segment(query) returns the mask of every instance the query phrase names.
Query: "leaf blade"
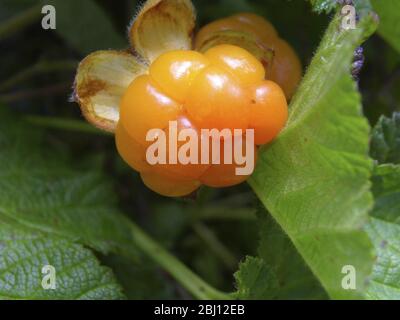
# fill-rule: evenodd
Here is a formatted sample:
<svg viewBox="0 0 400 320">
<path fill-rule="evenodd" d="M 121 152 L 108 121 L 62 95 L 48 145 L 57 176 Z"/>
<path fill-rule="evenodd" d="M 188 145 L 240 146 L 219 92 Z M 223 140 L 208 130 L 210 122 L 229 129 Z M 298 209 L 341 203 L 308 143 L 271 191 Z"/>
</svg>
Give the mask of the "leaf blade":
<svg viewBox="0 0 400 320">
<path fill-rule="evenodd" d="M 95 256 L 81 245 L 72 243 L 64 239 L 49 236 L 12 227 L 4 223 L 0 223 L 0 299 L 27 299 L 31 300 L 42 299 L 72 299 L 76 300 L 111 299 L 120 299 L 124 298 L 121 287 L 116 282 L 111 270 L 100 265 Z M 55 268 L 55 289 L 44 289 L 42 285 L 43 277 L 42 268 L 49 265 Z"/>
<path fill-rule="evenodd" d="M 114 193 L 109 182 L 98 169 L 94 168 L 85 172 L 73 169 L 66 161 L 45 148 L 42 148 L 42 134 L 40 130 L 19 119 L 2 109 L 1 113 L 0 132 L 0 218 L 16 225 L 62 237 L 88 246 L 104 253 L 115 251 L 119 253 L 125 253 L 132 252 L 132 237 L 127 218 L 118 212 Z"/>
<path fill-rule="evenodd" d="M 368 237 L 361 229 L 367 220 L 367 214 L 372 204 L 369 179 L 372 168 L 372 163 L 367 156 L 369 127 L 367 121 L 361 115 L 360 97 L 349 75 L 350 64 L 355 47 L 376 28 L 376 24 L 371 16 L 363 17 L 356 30 L 346 31 L 340 30 L 341 15 L 337 15 L 330 25 L 302 83 L 291 105 L 291 112 L 287 127 L 273 144 L 262 150 L 257 168 L 250 181 L 250 185 L 289 237 L 332 298 L 362 298 L 366 279 L 372 267 L 372 247 Z M 346 291 L 341 286 L 341 267 L 348 264 L 354 264 L 358 271 L 357 291 Z"/>
</svg>

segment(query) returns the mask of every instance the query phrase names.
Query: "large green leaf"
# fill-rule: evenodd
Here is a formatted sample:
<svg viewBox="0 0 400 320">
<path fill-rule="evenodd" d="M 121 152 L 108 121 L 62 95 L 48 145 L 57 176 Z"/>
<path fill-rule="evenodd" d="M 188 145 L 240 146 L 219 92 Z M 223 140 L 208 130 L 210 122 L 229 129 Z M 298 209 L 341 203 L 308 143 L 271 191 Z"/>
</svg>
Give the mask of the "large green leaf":
<svg viewBox="0 0 400 320">
<path fill-rule="evenodd" d="M 53 154 L 42 145 L 40 130 L 12 117 L 3 110 L 0 115 L 0 218 L 14 224 L 32 228 L 30 229 L 65 237 L 103 252 L 115 251 L 122 252 L 132 251 L 131 232 L 128 225 L 128 219 L 118 212 L 115 205 L 115 196 L 109 183 L 96 168 L 84 171 L 71 169 L 64 160 Z"/>
<path fill-rule="evenodd" d="M 396 112 L 389 118 L 382 116 L 374 128 L 372 133 L 371 142 L 371 148 L 370 152 L 372 157 L 380 163 L 389 163 L 400 164 L 400 113 Z"/>
<path fill-rule="evenodd" d="M 400 52 L 400 1 L 396 0 L 371 0 L 374 9 L 378 14 L 380 19 L 380 23 L 378 31 L 380 35 L 398 51 Z"/>
<path fill-rule="evenodd" d="M 354 49 L 375 29 L 376 25 L 371 16 L 363 17 L 355 30 L 340 30 L 341 17 L 337 15 L 331 23 L 300 87 L 290 106 L 290 115 L 287 127 L 273 144 L 261 151 L 257 168 L 250 181 L 251 186 L 264 204 L 290 238 L 306 262 L 332 298 L 358 298 L 362 296 L 366 279 L 372 269 L 373 253 L 371 243 L 362 228 L 367 219 L 368 212 L 372 205 L 372 197 L 369 191 L 372 163 L 368 156 L 368 143 L 369 127 L 367 121 L 361 114 L 360 96 L 349 74 Z M 357 290 L 344 290 L 341 285 L 343 275 L 341 271 L 344 265 L 354 265 L 358 271 Z"/>
<path fill-rule="evenodd" d="M 2 108 L 0 112 L 0 290 L 0 298 L 9 299 L 115 299 L 122 298 L 121 288 L 116 282 L 109 269 L 100 266 L 94 254 L 82 245 L 89 246 L 105 253 L 112 251 L 127 253 L 132 251 L 131 235 L 127 225 L 128 220 L 117 212 L 109 183 L 101 175 L 99 171 L 95 169 L 82 172 L 70 168 L 61 156 L 52 154 L 46 147 L 41 130 L 18 119 Z M 45 264 L 55 266 L 57 288 L 53 290 L 44 290 L 42 286 L 42 268 Z"/>
<path fill-rule="evenodd" d="M 124 297 L 121 291 L 121 287 L 117 284 L 114 277 L 109 269 L 101 266 L 92 252 L 82 246 L 59 238 L 19 229 L 0 221 L 0 299 L 120 299 Z M 42 281 L 48 283 L 44 277 L 48 274 L 47 266 L 54 267 L 55 275 L 54 279 L 55 289 L 43 288 Z"/>
<path fill-rule="evenodd" d="M 378 259 L 374 266 L 373 275 L 368 288 L 368 297 L 372 299 L 386 300 L 387 299 L 400 300 L 400 200 L 400 166 L 390 165 L 382 165 L 376 168 L 373 178 L 373 191 L 376 202 L 372 213 L 372 217 L 370 222 L 366 228 L 376 248 L 378 255 Z"/>
</svg>

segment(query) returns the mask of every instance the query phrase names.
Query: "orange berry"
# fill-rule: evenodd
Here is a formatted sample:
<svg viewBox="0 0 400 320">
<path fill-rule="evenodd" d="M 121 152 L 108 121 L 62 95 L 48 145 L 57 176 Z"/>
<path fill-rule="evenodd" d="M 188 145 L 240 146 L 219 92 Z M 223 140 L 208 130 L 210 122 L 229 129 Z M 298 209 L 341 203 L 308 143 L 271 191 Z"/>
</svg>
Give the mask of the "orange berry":
<svg viewBox="0 0 400 320">
<path fill-rule="evenodd" d="M 184 102 L 190 87 L 196 77 L 209 63 L 208 59 L 198 52 L 194 51 L 185 51 L 182 50 L 178 51 L 173 51 L 165 53 L 155 60 L 150 67 L 150 75 L 165 93 L 177 101 Z"/>
<path fill-rule="evenodd" d="M 140 143 L 145 143 L 147 134 L 149 130 L 157 128 L 163 129 L 167 127 L 170 120 L 175 120 L 178 116 L 182 109 L 181 105 L 166 95 L 158 85 L 151 79 L 149 75 L 142 75 L 135 79 L 129 86 L 122 99 L 120 106 L 120 120 L 128 133 Z"/>
<path fill-rule="evenodd" d="M 209 35 L 218 32 L 226 30 L 239 30 L 243 27 L 243 23 L 239 21 L 233 19 L 227 18 L 222 19 L 216 20 L 204 26 L 200 29 L 196 35 L 195 42 L 195 48 L 198 49 L 201 47 L 204 42 L 208 39 Z M 249 28 L 247 30 L 243 30 L 241 31 L 253 32 L 253 30 Z"/>
<path fill-rule="evenodd" d="M 265 70 L 261 62 L 250 53 L 244 49 L 237 46 L 229 45 L 220 45 L 210 49 L 204 54 L 210 61 L 214 65 L 225 68 L 226 71 L 234 75 L 241 85 L 246 85 L 253 84 L 264 79 L 265 77 Z"/>
<path fill-rule="evenodd" d="M 260 16 L 254 14 L 248 13 L 242 13 L 233 16 L 217 20 L 210 23 L 201 28 L 197 34 L 195 40 L 195 48 L 200 48 L 204 42 L 208 39 L 209 35 L 213 33 L 222 31 L 231 30 L 244 32 L 252 34 L 256 34 L 263 39 L 269 39 L 277 37 L 278 35 L 274 27 L 267 20 Z"/>
<path fill-rule="evenodd" d="M 201 185 L 199 181 L 191 180 L 181 180 L 175 177 L 165 174 L 161 174 L 157 172 L 142 172 L 141 177 L 143 182 L 147 187 L 155 192 L 164 196 L 171 197 L 180 197 L 188 195 L 197 190 Z"/>
<path fill-rule="evenodd" d="M 145 146 L 141 144 L 131 137 L 124 128 L 121 122 L 119 122 L 115 133 L 116 146 L 119 153 L 125 162 L 135 170 L 139 172 L 148 171 L 152 168 L 146 160 L 146 150 Z"/>
<path fill-rule="evenodd" d="M 267 78 L 277 83 L 282 88 L 286 96 L 289 100 L 293 96 L 301 79 L 302 75 L 302 68 L 301 63 L 298 57 L 290 45 L 285 41 L 281 39 L 276 39 L 278 40 L 268 43 L 264 44 L 268 47 L 273 49 L 275 53 L 274 58 L 270 72 L 269 76 Z"/>
<path fill-rule="evenodd" d="M 265 71 L 261 63 L 252 55 L 244 49 L 230 45 L 221 45 L 208 50 L 204 55 L 193 51 L 175 51 L 162 54 L 150 67 L 150 73 L 138 77 L 130 84 L 121 101 L 120 110 L 120 118 L 115 135 L 117 148 L 122 157 L 131 167 L 140 172 L 142 180 L 149 188 L 162 195 L 173 197 L 188 195 L 197 189 L 202 183 L 214 187 L 222 187 L 236 185 L 246 180 L 253 172 L 257 155 L 256 144 L 263 144 L 271 141 L 283 127 L 287 119 L 287 104 L 284 92 L 276 83 L 264 80 Z M 235 23 L 250 24 L 244 20 L 252 18 L 251 14 L 238 17 Z M 214 163 L 215 157 L 213 146 L 216 142 L 220 159 L 220 163 Z M 252 137 L 246 129 L 254 129 L 255 139 L 246 141 L 241 137 Z M 234 140 L 231 151 L 223 133 L 228 134 L 227 140 Z M 208 136 L 201 129 L 213 129 Z M 263 22 L 255 21 L 258 26 Z M 282 51 L 288 49 L 282 45 Z M 239 132 L 234 129 L 244 130 Z"/>
<path fill-rule="evenodd" d="M 252 32 L 257 34 L 259 37 L 265 41 L 276 38 L 278 37 L 278 33 L 272 24 L 267 20 L 263 17 L 253 13 L 241 13 L 234 15 L 230 18 L 239 21 L 242 23 L 242 27 L 245 26 L 251 28 Z"/>
<path fill-rule="evenodd" d="M 166 147 L 167 153 L 167 159 L 166 164 L 157 164 L 153 166 L 155 172 L 164 173 L 182 179 L 186 179 L 193 180 L 197 179 L 208 169 L 209 165 L 205 164 L 201 164 L 201 137 L 200 132 L 186 115 L 178 116 L 176 132 L 177 136 L 171 140 L 177 142 L 170 146 L 169 139 L 170 141 L 170 134 L 169 129 L 165 130 L 167 143 Z M 192 129 L 196 136 L 188 137 L 184 137 L 183 129 Z M 169 154 L 169 149 L 170 149 L 175 158 L 173 164 Z M 188 163 L 183 164 L 179 161 L 183 156 Z M 186 139 L 184 141 L 180 141 L 179 136 Z M 192 162 L 197 160 L 197 164 Z"/>
<path fill-rule="evenodd" d="M 210 168 L 200 177 L 200 181 L 207 186 L 218 188 L 223 187 L 233 186 L 241 183 L 247 180 L 251 173 L 244 175 L 239 175 L 236 170 L 237 169 L 246 166 L 235 159 L 235 144 L 238 143 L 238 139 L 242 139 L 242 144 L 241 155 L 250 156 L 247 153 L 246 147 L 249 146 L 253 153 L 254 167 L 257 160 L 257 148 L 253 145 L 247 145 L 245 135 L 242 136 L 236 136 L 234 139 L 231 153 L 227 153 L 227 158 L 225 155 L 225 147 L 226 143 L 225 140 L 221 139 L 220 144 L 220 164 L 211 164 Z M 231 164 L 228 163 L 228 156 L 232 159 Z M 212 156 L 210 153 L 210 163 Z"/>
<path fill-rule="evenodd" d="M 200 129 L 207 128 L 211 129 L 215 128 L 220 130 L 225 128 L 230 129 L 245 129 L 248 125 L 248 109 L 245 103 L 245 99 L 244 92 L 241 85 L 229 74 L 223 68 L 216 66 L 209 66 L 200 73 L 191 87 L 186 102 L 184 106 L 189 115 Z"/>
<path fill-rule="evenodd" d="M 291 46 L 285 41 L 280 39 L 275 29 L 269 21 L 262 17 L 251 13 L 241 13 L 233 16 L 215 21 L 203 27 L 196 36 L 195 45 L 198 50 L 202 45 L 213 33 L 225 30 L 248 32 L 254 35 L 259 39 L 259 43 L 267 49 L 274 49 L 274 58 L 271 69 L 266 76 L 268 79 L 272 80 L 280 85 L 284 91 L 288 100 L 292 97 L 301 79 L 302 73 L 302 69 L 301 62 Z"/>
<path fill-rule="evenodd" d="M 288 117 L 288 112 L 287 103 L 284 92 L 282 90 L 277 84 L 269 80 L 265 80 L 261 84 L 255 85 L 249 88 L 249 98 L 251 102 L 250 121 L 250 127 L 255 130 L 255 143 L 258 145 L 266 144 L 274 139 L 284 126 Z"/>
</svg>

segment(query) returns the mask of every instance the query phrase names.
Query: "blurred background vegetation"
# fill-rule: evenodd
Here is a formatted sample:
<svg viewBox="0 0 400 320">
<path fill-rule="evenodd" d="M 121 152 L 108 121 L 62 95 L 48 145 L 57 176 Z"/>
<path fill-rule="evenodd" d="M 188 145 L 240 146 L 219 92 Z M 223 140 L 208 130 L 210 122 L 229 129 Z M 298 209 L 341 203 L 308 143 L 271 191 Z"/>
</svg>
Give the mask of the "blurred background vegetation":
<svg viewBox="0 0 400 320">
<path fill-rule="evenodd" d="M 221 190 L 202 188 L 196 198 L 175 200 L 160 197 L 145 188 L 138 176 L 123 163 L 116 152 L 112 137 L 90 129 L 83 121 L 77 104 L 69 102 L 76 68 L 79 61 L 89 53 L 101 49 L 127 48 L 126 29 L 138 8 L 140 1 L 130 0 L 57 0 L 44 2 L 54 4 L 57 10 L 57 30 L 42 30 L 40 20 L 41 1 L 27 0 L 0 0 L 0 107 L 12 109 L 39 126 L 51 126 L 46 142 L 51 149 L 72 158 L 73 165 L 79 168 L 98 166 L 112 178 L 123 211 L 142 226 L 209 283 L 223 290 L 232 291 L 234 282 L 232 274 L 237 268 L 237 264 L 246 254 L 254 254 L 257 247 L 258 239 L 255 214 L 259 207 L 258 201 L 246 184 Z M 282 37 L 292 44 L 306 68 L 317 47 L 330 17 L 313 13 L 308 2 L 303 0 L 194 0 L 198 15 L 198 26 L 218 18 L 242 11 L 256 12 L 268 18 L 276 27 Z M 360 89 L 362 93 L 365 113 L 371 124 L 375 123 L 381 114 L 389 115 L 400 108 L 400 56 L 376 34 L 364 46 L 365 64 L 360 76 Z M 118 257 L 101 257 L 104 263 L 113 267 L 118 277 L 125 287 L 130 298 L 184 298 L 189 296 L 169 276 L 144 258 L 135 265 Z"/>
</svg>

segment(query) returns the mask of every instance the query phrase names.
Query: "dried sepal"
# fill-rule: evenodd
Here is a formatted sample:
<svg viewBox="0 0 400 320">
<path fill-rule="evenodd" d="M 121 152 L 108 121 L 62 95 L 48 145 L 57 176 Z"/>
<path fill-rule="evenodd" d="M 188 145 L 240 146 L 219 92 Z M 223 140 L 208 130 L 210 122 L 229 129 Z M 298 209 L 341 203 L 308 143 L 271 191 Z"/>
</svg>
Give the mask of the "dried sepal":
<svg viewBox="0 0 400 320">
<path fill-rule="evenodd" d="M 274 56 L 274 50 L 266 47 L 262 44 L 260 42 L 257 37 L 249 33 L 237 31 L 228 30 L 218 31 L 212 33 L 201 43 L 194 49 L 204 53 L 209 49 L 215 46 L 223 44 L 228 44 L 238 46 L 248 51 L 254 55 L 264 66 L 268 75 L 273 62 Z"/>
<path fill-rule="evenodd" d="M 165 52 L 173 50 L 190 50 L 192 46 L 192 37 L 195 26 L 196 17 L 193 5 L 190 0 L 148 0 L 138 14 L 129 29 L 129 37 L 132 48 L 145 59 L 152 63 L 158 56 Z"/>
<path fill-rule="evenodd" d="M 83 114 L 88 122 L 99 128 L 110 132 L 114 132 L 119 118 L 119 107 L 120 101 L 125 91 L 131 82 L 138 76 L 147 71 L 147 66 L 141 62 L 133 55 L 127 51 L 98 51 L 91 54 L 84 59 L 80 64 L 77 71 L 74 87 L 74 98 L 79 104 Z"/>
</svg>

